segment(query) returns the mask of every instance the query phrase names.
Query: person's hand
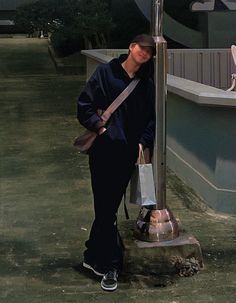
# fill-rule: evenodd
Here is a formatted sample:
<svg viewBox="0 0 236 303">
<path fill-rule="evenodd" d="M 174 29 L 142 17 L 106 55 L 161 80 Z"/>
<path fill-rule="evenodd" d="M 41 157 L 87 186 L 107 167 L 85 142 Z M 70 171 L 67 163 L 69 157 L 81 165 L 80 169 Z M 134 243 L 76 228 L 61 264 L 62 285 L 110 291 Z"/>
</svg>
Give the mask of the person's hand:
<svg viewBox="0 0 236 303">
<path fill-rule="evenodd" d="M 107 129 L 105 127 L 101 127 L 98 132 L 99 135 L 103 134 Z"/>
</svg>

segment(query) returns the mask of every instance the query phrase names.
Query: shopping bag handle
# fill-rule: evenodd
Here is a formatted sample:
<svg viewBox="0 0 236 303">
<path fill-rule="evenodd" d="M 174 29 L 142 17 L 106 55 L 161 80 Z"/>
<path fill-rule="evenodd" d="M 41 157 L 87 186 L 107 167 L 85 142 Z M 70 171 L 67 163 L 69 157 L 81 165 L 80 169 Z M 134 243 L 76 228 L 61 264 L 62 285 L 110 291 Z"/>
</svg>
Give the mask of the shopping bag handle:
<svg viewBox="0 0 236 303">
<path fill-rule="evenodd" d="M 145 159 L 144 152 L 143 148 L 141 144 L 139 144 L 139 154 L 137 164 L 146 164 Z"/>
</svg>

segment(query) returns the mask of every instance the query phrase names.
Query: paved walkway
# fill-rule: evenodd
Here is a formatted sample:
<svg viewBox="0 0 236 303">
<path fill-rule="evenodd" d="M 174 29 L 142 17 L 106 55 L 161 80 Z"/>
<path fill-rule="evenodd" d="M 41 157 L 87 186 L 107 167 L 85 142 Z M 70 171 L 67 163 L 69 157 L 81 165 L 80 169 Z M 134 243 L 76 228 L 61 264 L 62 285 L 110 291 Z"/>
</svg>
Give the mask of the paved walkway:
<svg viewBox="0 0 236 303">
<path fill-rule="evenodd" d="M 91 193 L 87 161 L 87 156 L 78 155 L 72 146 L 73 139 L 80 129 L 75 117 L 76 109 L 76 98 L 84 82 L 84 76 L 66 76 L 56 75 L 53 65 L 48 56 L 46 40 L 34 39 L 0 39 L 0 45 L 0 161 L 0 294 L 0 302 L 9 303 L 98 302 L 135 303 L 158 302 L 162 303 L 217 302 L 234 302 L 236 293 L 236 216 L 188 210 L 184 205 L 187 198 L 180 190 L 178 194 L 168 189 L 167 201 L 176 217 L 180 219 L 182 226 L 194 235 L 200 242 L 202 248 L 205 268 L 196 276 L 185 278 L 175 276 L 131 273 L 121 276 L 118 290 L 113 293 L 105 293 L 100 289 L 99 281 L 81 271 L 77 266 L 82 260 L 83 243 L 88 236 L 93 214 Z M 138 210 L 136 206 L 129 206 L 132 221 L 136 218 Z M 126 221 L 122 207 L 119 214 L 121 222 Z"/>
</svg>

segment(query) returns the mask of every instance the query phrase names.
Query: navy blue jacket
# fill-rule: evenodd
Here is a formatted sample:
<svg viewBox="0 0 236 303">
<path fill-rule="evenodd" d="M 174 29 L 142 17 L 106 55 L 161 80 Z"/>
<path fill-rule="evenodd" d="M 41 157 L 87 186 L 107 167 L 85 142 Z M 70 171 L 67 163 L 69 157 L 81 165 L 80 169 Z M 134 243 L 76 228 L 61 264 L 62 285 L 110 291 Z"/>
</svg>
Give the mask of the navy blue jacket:
<svg viewBox="0 0 236 303">
<path fill-rule="evenodd" d="M 155 132 L 155 113 L 154 90 L 154 84 L 151 77 L 152 69 L 152 63 L 151 61 L 142 65 L 135 76 L 141 79 L 134 90 L 118 108 L 112 115 L 106 126 L 107 130 L 106 133 L 112 141 L 119 141 L 129 145 L 131 147 L 140 143 L 147 147 L 153 147 Z M 87 83 L 84 89 L 78 99 L 78 105 L 77 116 L 80 123 L 86 128 L 93 131 L 98 132 L 102 124 L 100 117 L 97 113 L 97 109 L 105 110 L 114 100 L 129 84 L 132 80 L 120 64 L 127 58 L 127 55 L 121 55 L 120 58 L 113 59 L 109 63 L 100 65 L 96 70 Z"/>
</svg>

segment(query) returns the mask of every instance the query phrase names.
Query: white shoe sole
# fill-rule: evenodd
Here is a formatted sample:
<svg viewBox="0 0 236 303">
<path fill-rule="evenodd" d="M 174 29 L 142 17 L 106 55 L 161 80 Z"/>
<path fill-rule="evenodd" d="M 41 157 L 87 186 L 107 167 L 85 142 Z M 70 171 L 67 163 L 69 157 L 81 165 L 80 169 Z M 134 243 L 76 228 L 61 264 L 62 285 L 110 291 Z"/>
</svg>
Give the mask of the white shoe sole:
<svg viewBox="0 0 236 303">
<path fill-rule="evenodd" d="M 93 273 L 97 275 L 98 276 L 104 276 L 104 274 L 96 271 L 93 267 L 88 264 L 84 262 L 83 263 L 83 267 L 84 267 L 93 271 Z"/>
<path fill-rule="evenodd" d="M 113 291 L 117 289 L 117 283 L 114 287 L 110 287 L 108 288 L 102 284 L 102 281 L 101 284 L 101 288 L 106 291 Z"/>
</svg>

